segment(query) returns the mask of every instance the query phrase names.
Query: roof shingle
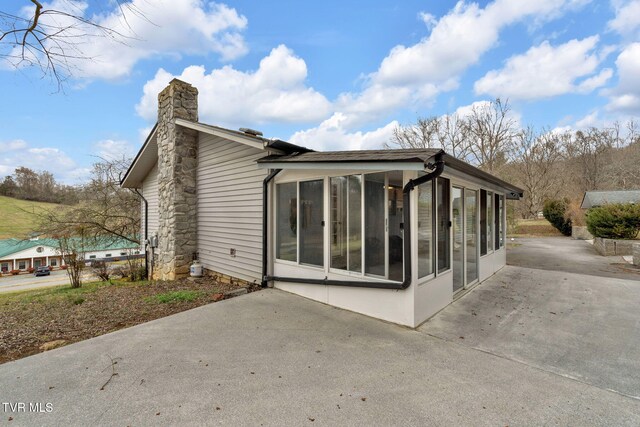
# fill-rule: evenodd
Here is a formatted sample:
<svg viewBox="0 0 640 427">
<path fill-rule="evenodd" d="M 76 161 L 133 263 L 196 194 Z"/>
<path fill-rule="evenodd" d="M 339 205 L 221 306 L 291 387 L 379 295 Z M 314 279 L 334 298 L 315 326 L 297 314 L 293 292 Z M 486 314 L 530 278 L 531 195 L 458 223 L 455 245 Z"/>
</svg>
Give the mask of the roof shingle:
<svg viewBox="0 0 640 427">
<path fill-rule="evenodd" d="M 298 154 L 282 155 L 270 155 L 258 160 L 259 163 L 280 162 L 291 163 L 324 162 L 426 162 L 437 154 L 444 153 L 442 149 L 428 148 L 423 149 L 405 149 L 383 150 L 332 151 L 318 152 L 309 152 Z"/>
</svg>

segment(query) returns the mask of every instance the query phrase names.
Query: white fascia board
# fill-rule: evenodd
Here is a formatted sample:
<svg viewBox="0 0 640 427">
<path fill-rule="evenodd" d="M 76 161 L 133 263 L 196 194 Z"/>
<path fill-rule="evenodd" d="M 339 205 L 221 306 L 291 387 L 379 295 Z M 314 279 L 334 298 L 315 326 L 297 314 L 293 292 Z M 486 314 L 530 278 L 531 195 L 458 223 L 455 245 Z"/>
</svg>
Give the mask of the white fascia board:
<svg viewBox="0 0 640 427">
<path fill-rule="evenodd" d="M 207 134 L 219 137 L 243 144 L 256 148 L 261 150 L 265 148 L 265 143 L 250 137 L 244 137 L 234 132 L 220 128 L 211 126 L 196 122 L 189 121 L 184 119 L 176 118 L 175 123 L 180 126 L 195 130 Z"/>
<path fill-rule="evenodd" d="M 157 125 L 148 136 L 136 157 L 133 164 L 130 167 L 121 183 L 122 188 L 141 188 L 142 183 L 157 161 L 158 154 L 156 138 Z"/>
<path fill-rule="evenodd" d="M 266 163 L 258 163 L 258 168 L 263 169 L 303 170 L 372 170 L 378 171 L 387 170 L 406 170 L 425 171 L 425 165 L 421 162 L 321 162 L 315 163 L 297 162 L 279 162 L 275 161 Z"/>
<path fill-rule="evenodd" d="M 472 176 L 449 166 L 445 166 L 443 173 L 444 176 L 457 178 L 461 179 L 470 183 L 474 183 L 480 186 L 485 189 L 500 193 L 507 193 L 510 191 L 503 187 L 480 178 Z"/>
</svg>

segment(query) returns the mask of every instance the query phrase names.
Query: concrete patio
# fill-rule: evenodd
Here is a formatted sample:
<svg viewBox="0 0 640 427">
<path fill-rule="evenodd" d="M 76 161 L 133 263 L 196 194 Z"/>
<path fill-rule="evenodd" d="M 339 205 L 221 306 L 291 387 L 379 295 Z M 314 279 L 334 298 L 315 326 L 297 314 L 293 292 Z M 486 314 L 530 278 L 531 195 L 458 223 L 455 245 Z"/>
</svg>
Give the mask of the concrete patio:
<svg viewBox="0 0 640 427">
<path fill-rule="evenodd" d="M 616 335 L 610 332 L 624 320 L 636 318 L 625 307 L 640 303 L 639 284 L 630 282 L 585 281 L 587 276 L 535 271 L 509 266 L 415 331 L 320 304 L 278 290 L 267 290 L 213 304 L 0 366 L 1 402 L 52 403 L 51 413 L 0 412 L 3 421 L 13 418 L 10 425 L 303 425 L 354 425 L 636 425 L 640 424 L 638 383 L 639 337 L 632 324 Z M 568 285 L 568 293 L 550 305 L 542 289 Z M 534 289 L 530 300 L 513 301 L 525 288 Z M 602 299 L 602 287 L 612 288 L 613 297 Z M 617 317 L 605 316 L 613 307 L 622 312 Z M 603 329 L 584 333 L 599 321 Z M 576 309 L 577 301 L 582 302 L 591 309 Z M 603 316 L 589 320 L 592 309 Z M 574 323 L 578 329 L 571 334 L 564 333 Z M 514 302 L 521 309 L 509 316 Z M 495 317 L 489 329 L 482 326 Z M 580 343 L 580 334 L 589 342 Z"/>
</svg>

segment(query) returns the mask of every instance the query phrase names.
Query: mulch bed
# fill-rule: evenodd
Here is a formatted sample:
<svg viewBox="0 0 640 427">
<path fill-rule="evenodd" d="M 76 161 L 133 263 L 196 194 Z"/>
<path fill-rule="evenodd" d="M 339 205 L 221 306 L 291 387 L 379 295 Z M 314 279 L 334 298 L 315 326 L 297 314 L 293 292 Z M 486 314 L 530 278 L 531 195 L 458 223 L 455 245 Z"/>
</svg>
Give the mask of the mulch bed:
<svg viewBox="0 0 640 427">
<path fill-rule="evenodd" d="M 211 303 L 228 297 L 226 293 L 240 288 L 236 285 L 222 284 L 210 278 L 203 278 L 194 280 L 184 279 L 173 281 L 158 281 L 146 283 L 135 283 L 119 282 L 89 285 L 79 289 L 60 288 L 34 291 L 4 296 L 0 295 L 0 364 L 43 351 L 49 347 L 55 347 L 83 340 Z M 156 296 L 185 290 L 194 299 L 163 302 Z M 248 292 L 259 290 L 257 286 L 246 289 Z"/>
</svg>

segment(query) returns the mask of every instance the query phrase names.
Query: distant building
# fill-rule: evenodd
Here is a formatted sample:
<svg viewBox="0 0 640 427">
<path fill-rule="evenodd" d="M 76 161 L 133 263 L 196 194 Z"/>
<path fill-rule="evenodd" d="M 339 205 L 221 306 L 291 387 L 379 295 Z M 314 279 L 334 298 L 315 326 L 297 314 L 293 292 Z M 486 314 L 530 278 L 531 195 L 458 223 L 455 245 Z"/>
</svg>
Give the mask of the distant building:
<svg viewBox="0 0 640 427">
<path fill-rule="evenodd" d="M 14 270 L 27 271 L 31 268 L 36 268 L 42 266 L 49 266 L 53 268 L 59 268 L 66 264 L 60 253 L 57 239 L 44 238 L 44 239 L 33 238 L 28 240 L 10 239 L 0 240 L 0 271 L 4 273 Z M 139 245 L 123 239 L 100 239 L 93 241 L 84 247 L 85 260 L 110 259 L 141 254 Z"/>
<path fill-rule="evenodd" d="M 619 203 L 640 203 L 640 190 L 620 190 L 616 191 L 588 191 L 584 194 L 581 206 L 582 209 L 588 209 L 606 204 Z"/>
</svg>

